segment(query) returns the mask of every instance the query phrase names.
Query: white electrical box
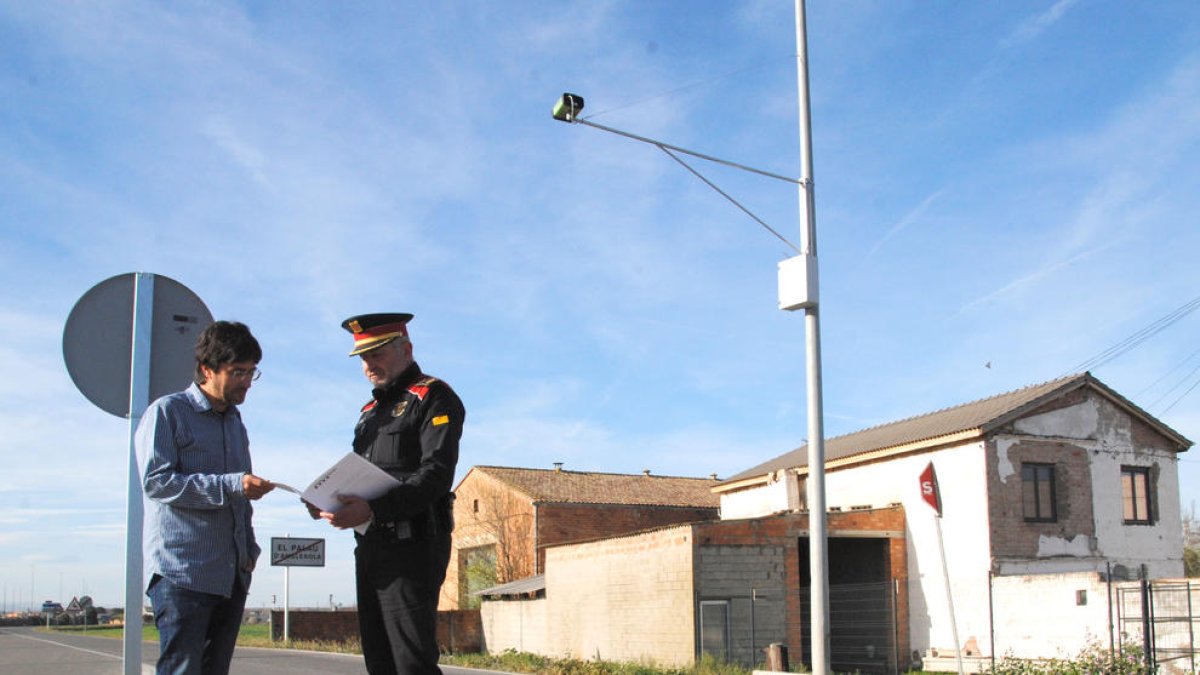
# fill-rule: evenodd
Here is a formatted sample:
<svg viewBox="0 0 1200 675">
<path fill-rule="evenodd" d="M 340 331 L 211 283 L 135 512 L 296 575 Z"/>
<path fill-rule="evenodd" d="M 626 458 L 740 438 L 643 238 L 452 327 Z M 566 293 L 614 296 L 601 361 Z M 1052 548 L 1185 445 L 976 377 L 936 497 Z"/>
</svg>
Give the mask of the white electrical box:
<svg viewBox="0 0 1200 675">
<path fill-rule="evenodd" d="M 818 289 L 817 258 L 811 255 L 799 255 L 778 263 L 779 294 L 779 309 L 791 311 L 816 307 L 818 303 Z"/>
</svg>

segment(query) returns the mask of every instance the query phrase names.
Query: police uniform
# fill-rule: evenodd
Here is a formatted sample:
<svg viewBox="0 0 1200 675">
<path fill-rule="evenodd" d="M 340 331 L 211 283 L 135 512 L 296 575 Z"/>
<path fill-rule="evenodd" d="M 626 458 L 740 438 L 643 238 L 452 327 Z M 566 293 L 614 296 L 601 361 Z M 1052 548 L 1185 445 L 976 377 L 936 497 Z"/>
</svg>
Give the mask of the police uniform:
<svg viewBox="0 0 1200 675">
<path fill-rule="evenodd" d="M 363 653 L 369 675 L 415 675 L 441 672 L 437 665 L 439 651 L 436 639 L 437 603 L 450 556 L 452 523 L 452 488 L 465 412 L 462 402 L 447 383 L 422 373 L 415 361 L 394 380 L 372 391 L 373 397 L 363 408 L 354 433 L 353 450 L 401 481 L 399 486 L 369 503 L 373 518 L 364 535 L 356 534 L 356 569 L 358 612 Z M 355 335 L 354 356 L 399 338 L 408 339 L 406 326 L 411 314 L 373 314 L 348 318 L 342 325 Z"/>
</svg>

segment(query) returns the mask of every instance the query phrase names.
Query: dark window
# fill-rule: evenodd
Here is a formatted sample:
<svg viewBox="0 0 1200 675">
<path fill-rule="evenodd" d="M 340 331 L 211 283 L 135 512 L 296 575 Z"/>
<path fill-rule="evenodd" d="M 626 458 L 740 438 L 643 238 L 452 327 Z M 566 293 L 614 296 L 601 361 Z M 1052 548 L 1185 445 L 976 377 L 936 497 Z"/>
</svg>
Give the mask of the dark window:
<svg viewBox="0 0 1200 675">
<path fill-rule="evenodd" d="M 728 600 L 702 600 L 700 604 L 700 626 L 701 652 L 712 655 L 722 661 L 727 660 L 729 655 L 730 625 L 730 604 Z"/>
<path fill-rule="evenodd" d="M 1125 524 L 1148 524 L 1152 523 L 1150 487 L 1151 489 L 1150 472 L 1149 467 L 1142 467 L 1122 466 L 1121 475 L 1123 510 L 1123 516 Z"/>
<path fill-rule="evenodd" d="M 1055 478 L 1055 466 L 1046 464 L 1033 464 L 1027 463 L 1022 465 L 1022 502 L 1024 519 L 1028 522 L 1057 522 Z"/>
</svg>

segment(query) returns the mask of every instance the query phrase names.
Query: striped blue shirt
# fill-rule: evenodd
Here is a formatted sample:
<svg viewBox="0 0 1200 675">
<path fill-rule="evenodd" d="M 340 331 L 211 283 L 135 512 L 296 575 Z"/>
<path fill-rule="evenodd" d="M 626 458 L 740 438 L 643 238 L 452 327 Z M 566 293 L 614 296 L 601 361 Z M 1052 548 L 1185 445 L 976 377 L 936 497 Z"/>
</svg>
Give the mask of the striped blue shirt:
<svg viewBox="0 0 1200 675">
<path fill-rule="evenodd" d="M 162 397 L 150 405 L 141 418 L 134 440 L 145 495 L 144 544 L 147 575 L 157 574 L 186 589 L 229 597 L 238 574 L 248 591 L 251 571 L 260 551 L 251 525 L 252 507 L 243 492 L 242 475 L 252 471 L 247 432 L 236 407 L 230 405 L 224 413 L 216 412 L 198 385 L 192 384 L 187 390 Z"/>
</svg>

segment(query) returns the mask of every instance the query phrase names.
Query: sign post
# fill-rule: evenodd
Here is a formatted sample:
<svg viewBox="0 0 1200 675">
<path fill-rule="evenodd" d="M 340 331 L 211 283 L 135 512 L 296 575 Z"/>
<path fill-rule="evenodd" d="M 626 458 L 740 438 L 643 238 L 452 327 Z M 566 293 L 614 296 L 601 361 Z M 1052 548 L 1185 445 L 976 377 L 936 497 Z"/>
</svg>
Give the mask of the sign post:
<svg viewBox="0 0 1200 675">
<path fill-rule="evenodd" d="M 78 300 L 64 326 L 63 347 L 65 365 L 73 382 L 89 401 L 108 413 L 129 419 L 127 491 L 125 622 L 123 633 L 123 675 L 141 675 L 143 576 L 142 537 L 143 507 L 140 473 L 134 448 L 134 436 L 142 415 L 152 399 L 183 389 L 191 379 L 194 366 L 193 348 L 199 331 L 212 322 L 212 317 L 202 301 L 190 290 L 168 277 L 145 273 L 130 273 L 109 278 L 93 287 Z"/>
<path fill-rule="evenodd" d="M 285 538 L 271 537 L 271 566 L 285 566 L 284 575 L 284 616 L 283 639 L 286 644 L 290 637 L 290 613 L 290 567 L 295 566 L 312 566 L 323 567 L 325 563 L 325 540 L 318 538 Z"/>
<path fill-rule="evenodd" d="M 945 591 L 948 604 L 957 665 L 959 675 L 964 675 L 964 669 L 951 590 L 941 525 L 942 507 L 940 492 L 932 460 L 920 476 L 920 485 L 922 497 L 935 511 L 935 525 L 937 534 L 945 587 Z"/>
</svg>

